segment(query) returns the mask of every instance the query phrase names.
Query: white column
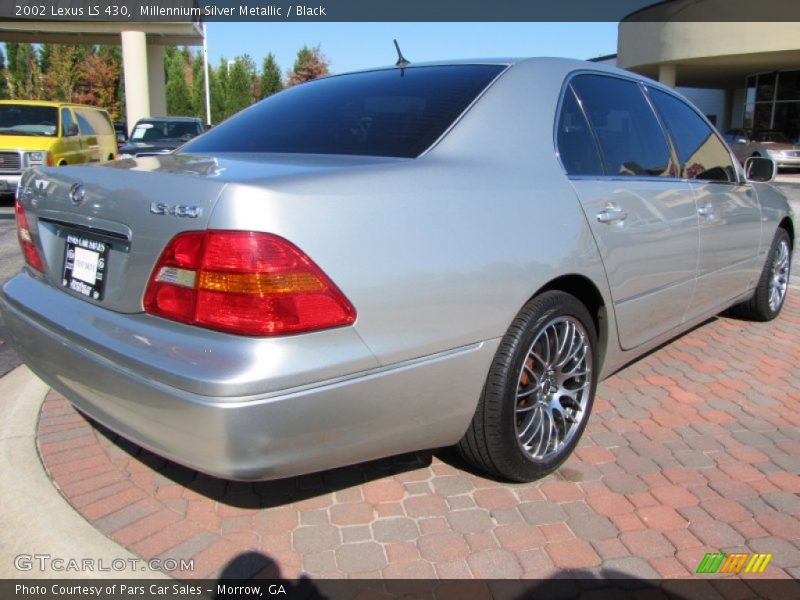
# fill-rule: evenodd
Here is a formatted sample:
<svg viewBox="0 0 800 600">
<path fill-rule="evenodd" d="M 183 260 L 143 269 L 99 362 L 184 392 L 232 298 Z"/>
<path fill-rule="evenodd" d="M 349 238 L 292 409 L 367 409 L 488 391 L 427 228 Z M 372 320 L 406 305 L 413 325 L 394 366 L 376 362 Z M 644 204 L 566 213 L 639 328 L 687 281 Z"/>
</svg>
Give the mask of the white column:
<svg viewBox="0 0 800 600">
<path fill-rule="evenodd" d="M 676 87 L 676 80 L 677 70 L 675 64 L 664 63 L 659 65 L 658 81 L 663 84 L 672 88 Z"/>
<path fill-rule="evenodd" d="M 148 71 L 146 35 L 143 31 L 122 31 L 121 37 L 125 89 L 127 126 L 130 132 L 138 119 L 151 116 Z"/>
<path fill-rule="evenodd" d="M 167 115 L 165 84 L 164 63 L 164 47 L 161 45 L 151 44 L 147 46 L 147 52 L 150 111 L 152 116 L 163 116 Z"/>
</svg>

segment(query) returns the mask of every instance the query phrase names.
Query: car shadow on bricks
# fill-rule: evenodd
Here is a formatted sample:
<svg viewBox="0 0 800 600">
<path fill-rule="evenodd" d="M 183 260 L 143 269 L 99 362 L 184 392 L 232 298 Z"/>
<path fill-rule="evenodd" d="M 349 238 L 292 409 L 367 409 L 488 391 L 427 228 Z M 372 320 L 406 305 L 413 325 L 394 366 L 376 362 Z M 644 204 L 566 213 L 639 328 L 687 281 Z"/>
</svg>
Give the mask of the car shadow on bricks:
<svg viewBox="0 0 800 600">
<path fill-rule="evenodd" d="M 395 475 L 428 467 L 432 464 L 433 451 L 423 451 L 394 456 L 311 474 L 261 482 L 240 482 L 223 479 L 201 473 L 168 460 L 141 447 L 114 432 L 85 414 L 80 413 L 100 435 L 99 440 L 111 458 L 130 474 L 151 472 L 154 486 L 166 486 L 174 484 L 214 501 L 236 508 L 257 510 L 276 507 L 333 493 Z"/>
</svg>

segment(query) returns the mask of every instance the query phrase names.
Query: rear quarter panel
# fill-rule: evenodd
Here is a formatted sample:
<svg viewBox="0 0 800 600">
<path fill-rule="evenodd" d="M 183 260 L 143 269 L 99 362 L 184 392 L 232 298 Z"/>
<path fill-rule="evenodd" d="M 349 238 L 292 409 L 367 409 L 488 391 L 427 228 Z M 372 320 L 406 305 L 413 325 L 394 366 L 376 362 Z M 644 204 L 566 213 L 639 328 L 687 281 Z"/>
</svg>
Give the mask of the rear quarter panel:
<svg viewBox="0 0 800 600">
<path fill-rule="evenodd" d="M 208 226 L 216 228 L 253 229 L 276 233 L 298 245 L 332 278 L 353 303 L 359 315 L 354 327 L 382 364 L 394 363 L 502 336 L 522 306 L 543 286 L 560 275 L 580 274 L 595 282 L 605 298 L 609 297 L 604 271 L 584 215 L 556 157 L 553 144 L 553 116 L 565 73 L 562 67 L 549 69 L 521 63 L 509 69 L 433 149 L 416 159 L 366 167 L 356 174 L 336 172 L 314 178 L 229 185 L 223 192 Z"/>
</svg>

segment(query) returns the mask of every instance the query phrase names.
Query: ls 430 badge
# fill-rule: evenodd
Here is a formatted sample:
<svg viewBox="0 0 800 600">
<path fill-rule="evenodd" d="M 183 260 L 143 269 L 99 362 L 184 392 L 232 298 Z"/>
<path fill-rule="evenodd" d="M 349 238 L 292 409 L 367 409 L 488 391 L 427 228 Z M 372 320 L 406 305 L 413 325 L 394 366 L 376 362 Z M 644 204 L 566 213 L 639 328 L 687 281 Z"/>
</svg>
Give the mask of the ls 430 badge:
<svg viewBox="0 0 800 600">
<path fill-rule="evenodd" d="M 165 203 L 153 202 L 150 205 L 150 213 L 158 215 L 168 215 L 187 218 L 197 218 L 201 213 L 201 209 L 199 206 L 187 205 L 174 205 Z"/>
</svg>

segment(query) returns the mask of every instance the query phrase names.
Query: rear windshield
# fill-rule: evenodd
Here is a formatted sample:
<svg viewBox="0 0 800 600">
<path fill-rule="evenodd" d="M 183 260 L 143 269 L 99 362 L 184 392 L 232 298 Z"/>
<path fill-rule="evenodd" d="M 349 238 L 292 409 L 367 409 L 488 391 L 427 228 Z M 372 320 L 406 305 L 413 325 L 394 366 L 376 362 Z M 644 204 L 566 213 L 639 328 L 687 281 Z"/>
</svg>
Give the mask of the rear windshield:
<svg viewBox="0 0 800 600">
<path fill-rule="evenodd" d="M 14 135 L 45 136 L 52 137 L 57 135 L 58 114 L 56 107 L 46 107 L 31 105 L 7 105 L 0 105 L 0 135 Z"/>
<path fill-rule="evenodd" d="M 184 147 L 183 152 L 213 153 L 224 152 L 337 154 L 415 158 L 433 144 L 478 95 L 505 67 L 496 65 L 459 65 L 451 66 L 397 68 L 338 76 L 307 82 L 270 97 L 233 117 Z"/>
</svg>

